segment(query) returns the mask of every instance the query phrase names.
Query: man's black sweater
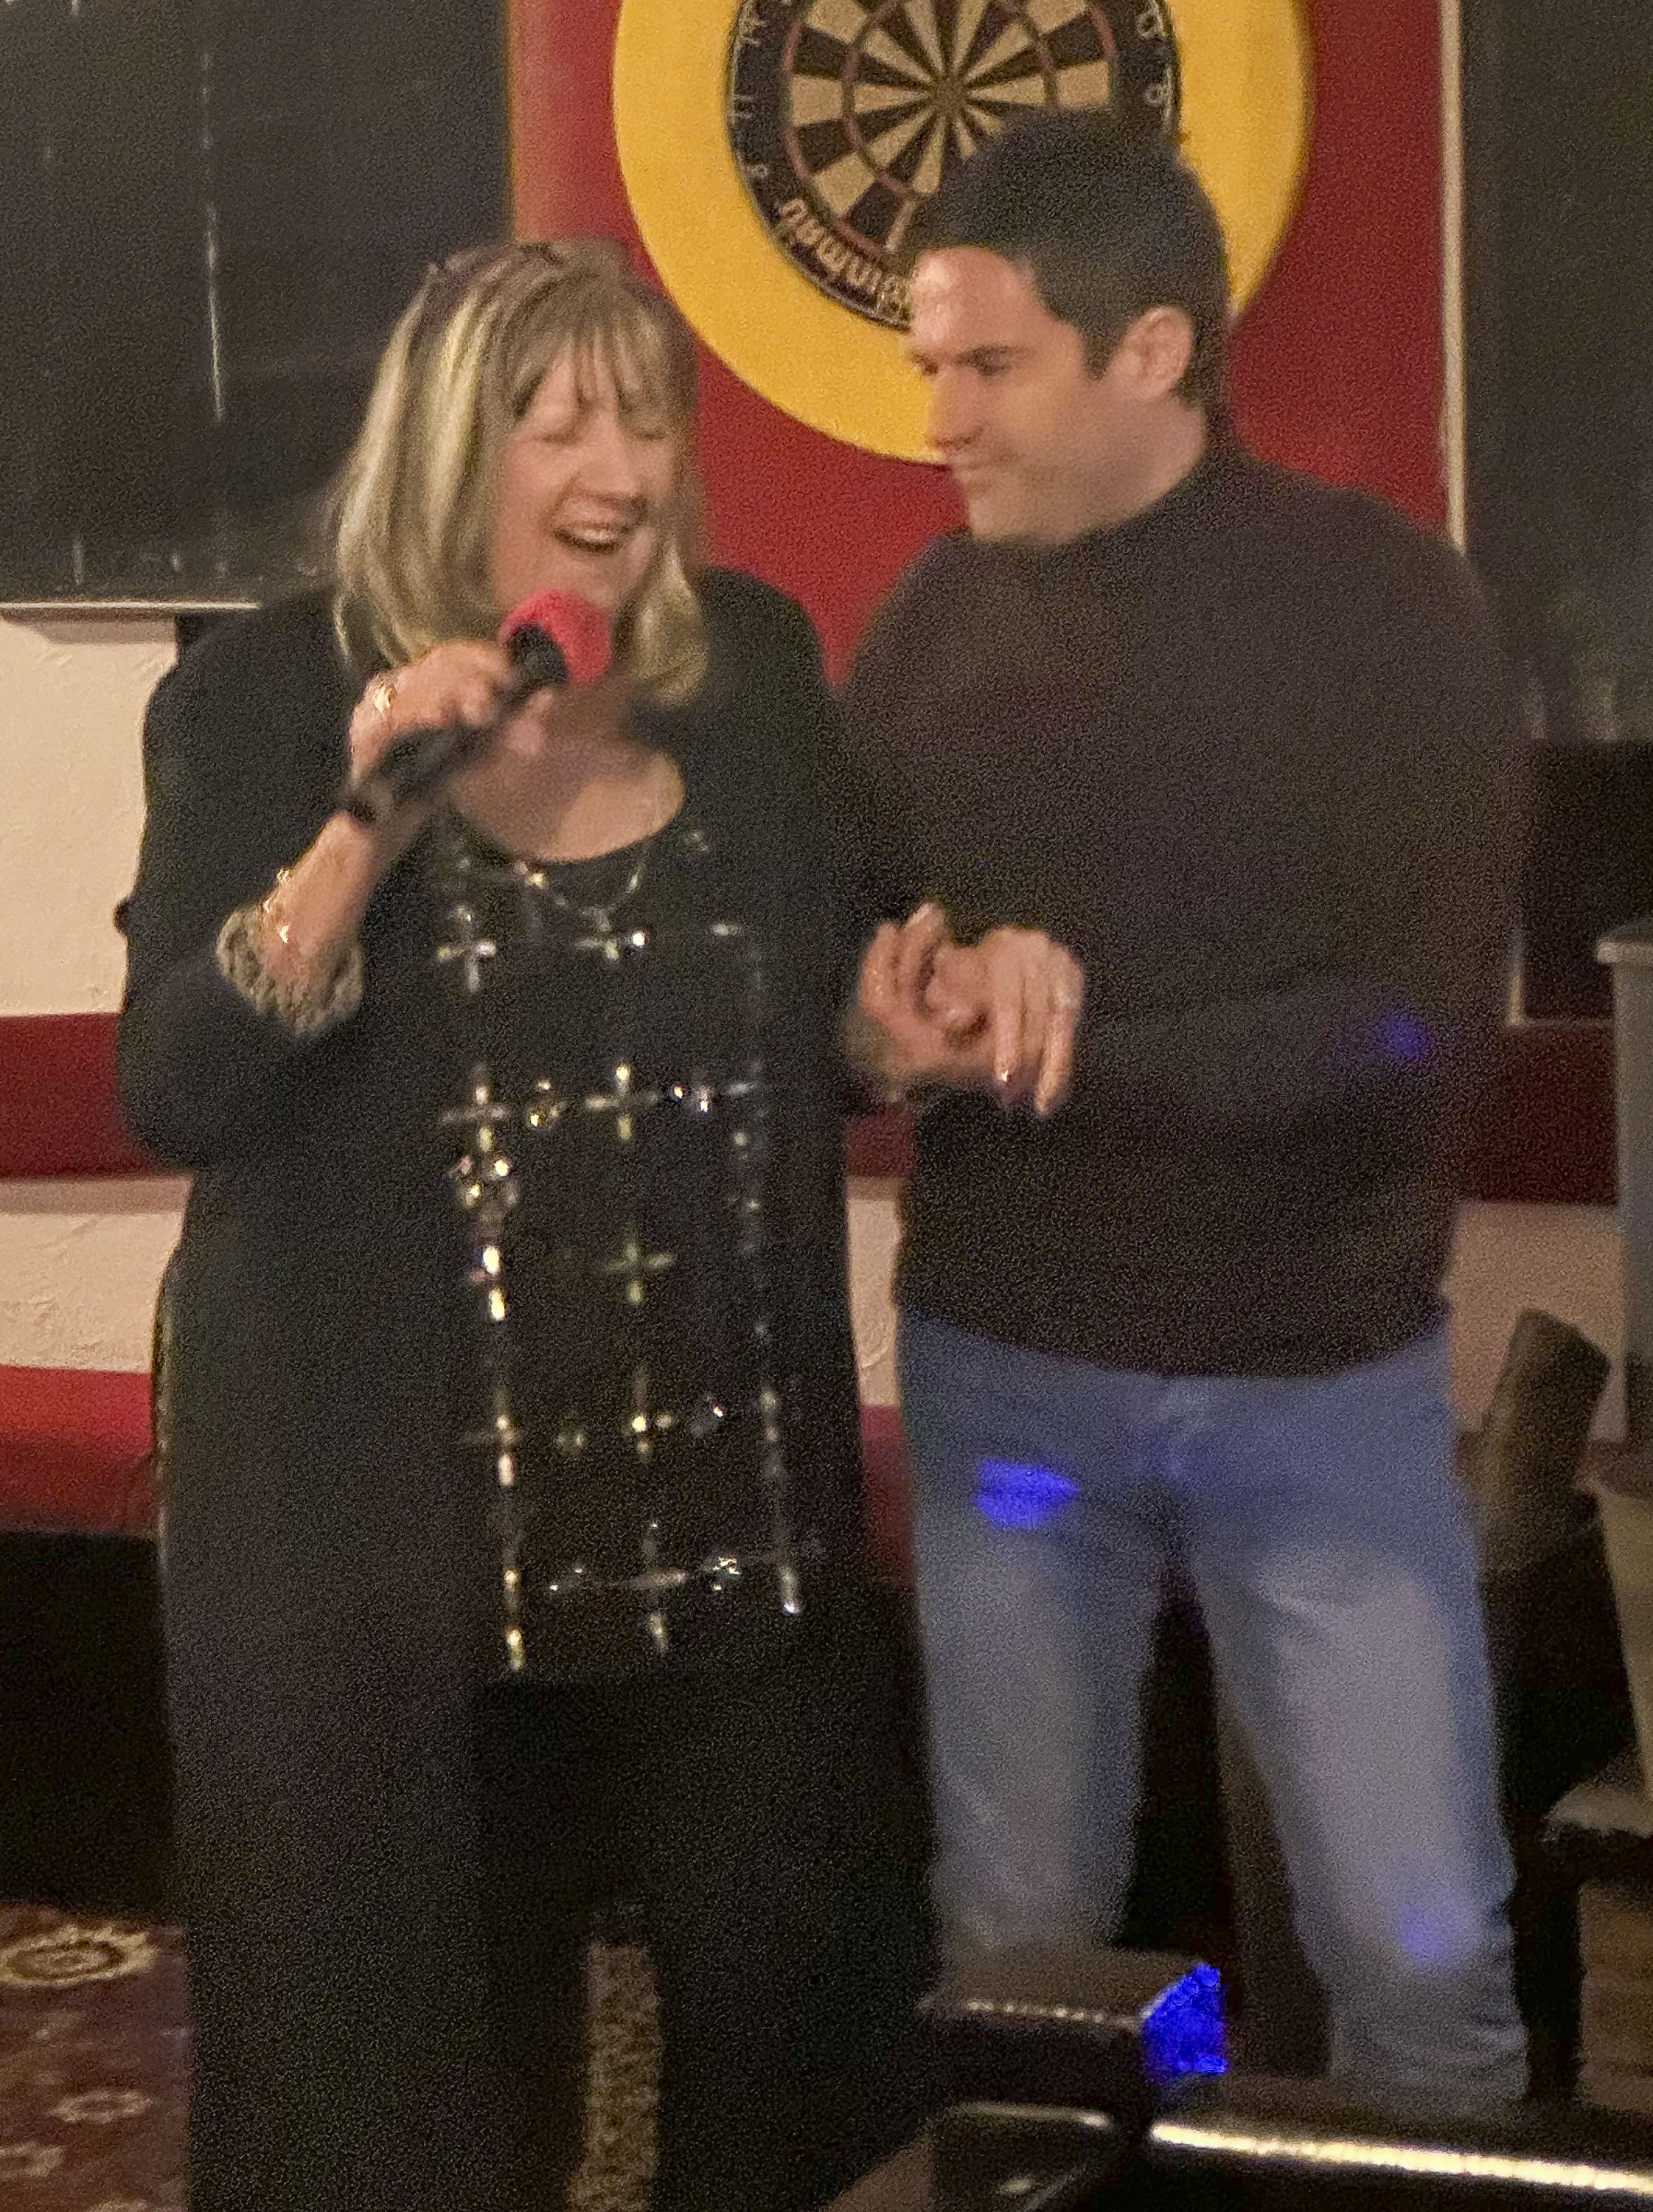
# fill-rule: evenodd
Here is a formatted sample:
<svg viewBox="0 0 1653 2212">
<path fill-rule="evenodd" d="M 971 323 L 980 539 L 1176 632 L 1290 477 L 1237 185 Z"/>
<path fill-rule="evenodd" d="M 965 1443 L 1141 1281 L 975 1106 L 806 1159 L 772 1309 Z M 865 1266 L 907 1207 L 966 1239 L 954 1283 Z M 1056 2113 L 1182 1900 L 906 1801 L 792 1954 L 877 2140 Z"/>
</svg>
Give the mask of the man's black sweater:
<svg viewBox="0 0 1653 2212">
<path fill-rule="evenodd" d="M 1047 1124 L 979 1097 L 950 1096 L 922 1118 L 896 1295 L 910 1309 L 1016 1345 L 1128 1369 L 1178 1374 L 1305 1375 L 1383 1356 L 1435 1319 L 1452 1224 L 1454 1129 L 1498 1023 L 1515 882 L 1519 759 L 1506 671 L 1472 579 L 1458 555 L 1377 503 L 1263 465 L 1232 447 L 1214 451 L 1161 502 L 1125 525 L 1049 549 L 939 541 L 912 567 L 870 630 L 848 688 L 849 722 L 885 913 L 936 898 L 963 939 L 1006 921 L 1043 927 L 1079 957 L 1088 988 L 1072 1101 Z"/>
</svg>

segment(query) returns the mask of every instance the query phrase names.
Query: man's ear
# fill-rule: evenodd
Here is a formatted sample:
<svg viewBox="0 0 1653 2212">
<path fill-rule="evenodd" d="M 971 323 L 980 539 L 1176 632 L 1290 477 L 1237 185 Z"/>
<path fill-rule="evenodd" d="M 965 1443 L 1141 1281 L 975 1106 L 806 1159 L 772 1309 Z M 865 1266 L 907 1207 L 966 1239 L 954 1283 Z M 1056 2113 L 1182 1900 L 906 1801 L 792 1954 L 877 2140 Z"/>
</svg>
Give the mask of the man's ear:
<svg viewBox="0 0 1653 2212">
<path fill-rule="evenodd" d="M 1146 311 L 1127 328 L 1116 351 L 1123 359 L 1139 397 L 1150 402 L 1174 394 L 1182 384 L 1194 357 L 1195 337 L 1192 319 L 1182 308 L 1158 305 Z"/>
</svg>

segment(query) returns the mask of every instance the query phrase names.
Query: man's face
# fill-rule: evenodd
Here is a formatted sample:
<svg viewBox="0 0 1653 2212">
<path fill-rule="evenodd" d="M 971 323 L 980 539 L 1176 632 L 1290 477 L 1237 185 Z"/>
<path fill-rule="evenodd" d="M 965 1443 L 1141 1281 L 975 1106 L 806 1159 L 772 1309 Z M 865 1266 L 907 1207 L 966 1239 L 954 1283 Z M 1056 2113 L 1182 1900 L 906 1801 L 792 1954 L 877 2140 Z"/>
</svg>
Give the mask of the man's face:
<svg viewBox="0 0 1653 2212">
<path fill-rule="evenodd" d="M 1025 270 L 982 247 L 951 247 L 921 256 L 913 277 L 909 356 L 929 385 L 928 435 L 957 483 L 973 536 L 1058 544 L 1123 517 L 1152 427 L 1128 349 L 1121 347 L 1100 373 L 1090 368 L 1080 332 L 1049 313 Z"/>
</svg>

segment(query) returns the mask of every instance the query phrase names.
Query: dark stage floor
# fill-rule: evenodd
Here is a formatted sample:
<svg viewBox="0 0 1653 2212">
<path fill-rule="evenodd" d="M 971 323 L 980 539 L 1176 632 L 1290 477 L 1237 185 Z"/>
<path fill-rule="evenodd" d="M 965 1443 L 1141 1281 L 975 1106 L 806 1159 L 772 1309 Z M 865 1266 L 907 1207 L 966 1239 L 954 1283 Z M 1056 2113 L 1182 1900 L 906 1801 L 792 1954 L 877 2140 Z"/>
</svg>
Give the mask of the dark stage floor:
<svg viewBox="0 0 1653 2212">
<path fill-rule="evenodd" d="M 185 2212 L 184 2130 L 188 2062 L 185 1968 L 176 1931 L 135 1921 L 41 1907 L 0 1906 L 0 2197 L 9 2212 Z"/>
<path fill-rule="evenodd" d="M 167 1874 L 169 1814 L 155 1549 L 144 1539 L 0 1534 L 0 2212 L 179 2212 L 187 2006 Z M 1577 1972 L 1568 1887 L 1536 1850 L 1537 1819 L 1560 1792 L 1614 1752 L 1628 1732 L 1621 1674 L 1600 1566 L 1583 1552 L 1565 1573 L 1547 1563 L 1541 1591 L 1493 1591 L 1493 1638 L 1505 1704 L 1507 1780 L 1523 1875 L 1517 1901 L 1525 1986 L 1541 2087 L 1565 2094 L 1571 2070 Z M 1206 1956 L 1231 1974 L 1236 1964 L 1208 1674 L 1202 1639 L 1186 1612 L 1166 1617 L 1148 1697 L 1146 1798 L 1125 1943 Z M 921 1694 L 906 1597 L 890 1589 L 915 1725 Z"/>
<path fill-rule="evenodd" d="M 0 1533 L 0 2205 L 5 2212 L 183 2212 L 188 2012 L 185 1972 L 167 1875 L 170 1824 L 155 1547 L 142 1538 Z M 1170 1644 L 1156 1674 L 1158 1757 L 1133 1912 L 1133 1938 L 1209 1951 L 1227 1918 L 1220 1856 L 1211 1850 L 1216 1783 L 1200 1652 L 1170 1627 Z M 920 1697 L 909 1639 L 903 1634 L 915 1722 Z M 906 1625 L 906 1599 L 891 1590 L 887 1601 Z"/>
</svg>

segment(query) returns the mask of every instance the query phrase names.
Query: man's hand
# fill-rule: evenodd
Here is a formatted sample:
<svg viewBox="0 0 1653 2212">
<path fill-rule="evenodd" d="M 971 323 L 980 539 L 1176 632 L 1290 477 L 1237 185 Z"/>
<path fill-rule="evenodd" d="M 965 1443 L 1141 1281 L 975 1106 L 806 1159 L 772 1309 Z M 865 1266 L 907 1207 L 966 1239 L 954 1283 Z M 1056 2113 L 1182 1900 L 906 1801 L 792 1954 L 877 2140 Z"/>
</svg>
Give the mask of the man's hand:
<svg viewBox="0 0 1653 2212">
<path fill-rule="evenodd" d="M 1083 1000 L 1083 975 L 1073 957 L 1040 932 L 1006 927 L 995 930 L 973 948 L 956 945 L 941 909 L 927 904 L 902 926 L 886 924 L 877 933 L 864 957 L 850 1037 L 852 1057 L 898 1093 L 931 1087 L 991 1090 L 1006 1106 L 1030 1097 L 1036 1113 L 1046 1116 L 1063 1102 L 1071 1079 L 1074 1035 Z"/>
</svg>

